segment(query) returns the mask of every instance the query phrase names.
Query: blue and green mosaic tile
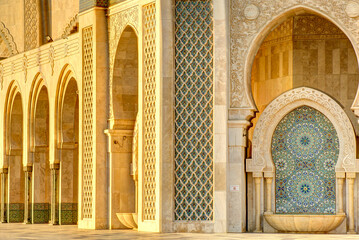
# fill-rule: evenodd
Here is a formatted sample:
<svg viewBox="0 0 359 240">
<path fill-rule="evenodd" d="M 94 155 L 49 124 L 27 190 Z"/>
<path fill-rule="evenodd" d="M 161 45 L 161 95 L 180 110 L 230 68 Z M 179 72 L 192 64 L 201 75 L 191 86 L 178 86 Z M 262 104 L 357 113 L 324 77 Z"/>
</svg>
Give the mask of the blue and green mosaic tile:
<svg viewBox="0 0 359 240">
<path fill-rule="evenodd" d="M 276 213 L 285 214 L 335 214 L 336 207 L 335 200 L 335 167 L 339 153 L 339 142 L 336 130 L 328 118 L 318 111 L 308 106 L 303 106 L 294 110 L 285 116 L 280 122 L 276 128 L 272 138 L 272 156 L 276 169 L 275 193 L 276 199 Z"/>
</svg>

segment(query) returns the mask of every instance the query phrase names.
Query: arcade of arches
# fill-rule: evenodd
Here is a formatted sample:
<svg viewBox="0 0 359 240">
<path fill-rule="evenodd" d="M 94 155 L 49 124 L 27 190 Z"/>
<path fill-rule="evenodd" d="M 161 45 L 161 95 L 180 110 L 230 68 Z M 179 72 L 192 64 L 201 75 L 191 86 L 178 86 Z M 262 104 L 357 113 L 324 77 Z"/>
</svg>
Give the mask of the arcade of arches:
<svg viewBox="0 0 359 240">
<path fill-rule="evenodd" d="M 357 177 L 359 162 L 357 148 L 359 141 L 359 64 L 359 1 L 321 0 L 288 0 L 284 1 L 248 0 L 101 0 L 57 1 L 13 0 L 0 2 L 0 9 L 8 9 L 0 18 L 0 129 L 0 202 L 0 225 L 16 223 L 65 225 L 72 224 L 84 229 L 127 229 L 156 232 L 273 232 L 345 233 L 356 234 L 359 230 L 359 187 Z"/>
</svg>

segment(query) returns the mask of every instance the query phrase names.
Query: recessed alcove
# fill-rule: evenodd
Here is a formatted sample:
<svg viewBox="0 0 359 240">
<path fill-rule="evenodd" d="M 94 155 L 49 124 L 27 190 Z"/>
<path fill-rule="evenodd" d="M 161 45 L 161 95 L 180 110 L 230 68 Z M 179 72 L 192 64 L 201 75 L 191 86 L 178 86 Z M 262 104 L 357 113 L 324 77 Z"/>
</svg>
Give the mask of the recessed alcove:
<svg viewBox="0 0 359 240">
<path fill-rule="evenodd" d="M 358 62 L 353 48 L 349 39 L 337 26 L 321 16 L 306 13 L 302 13 L 288 18 L 269 33 L 262 43 L 252 64 L 251 81 L 252 92 L 258 111 L 252 121 L 252 125 L 248 133 L 249 146 L 247 150 L 247 193 L 248 231 L 262 231 L 269 232 L 284 231 L 275 228 L 267 221 L 288 221 L 289 218 L 277 218 L 276 214 L 292 215 L 293 225 L 295 221 L 303 222 L 304 216 L 327 215 L 336 216 L 331 219 L 340 226 L 322 232 L 330 231 L 343 233 L 349 231 L 349 209 L 353 203 L 349 203 L 349 192 L 348 185 L 352 180 L 346 180 L 346 174 L 356 171 L 356 153 L 355 148 L 359 127 L 355 116 L 351 109 L 355 97 L 359 79 Z M 312 106 L 316 117 L 312 125 L 321 131 L 319 126 L 326 125 L 326 130 L 319 135 L 303 125 L 308 124 L 304 121 L 296 126 L 302 129 L 297 129 L 289 122 L 285 123 L 290 125 L 287 132 L 279 131 L 287 136 L 280 141 L 290 141 L 283 144 L 290 147 L 280 154 L 276 149 L 279 145 L 275 128 L 284 128 L 279 121 L 287 121 L 291 111 L 295 115 L 297 110 Z M 349 142 L 353 148 L 350 158 L 354 165 L 345 169 L 340 162 L 343 156 L 339 154 L 344 143 L 335 122 L 338 116 L 332 116 L 332 120 L 326 112 L 335 105 L 347 120 L 347 127 L 351 129 Z M 317 99 L 313 106 L 303 104 L 312 101 L 306 97 L 311 94 L 316 95 L 322 95 L 331 102 L 333 106 L 329 107 Z M 301 159 L 296 154 L 317 151 L 324 153 L 323 159 L 312 157 Z M 326 134 L 330 124 L 338 135 L 338 140 L 326 138 Z M 335 141 L 332 153 L 322 151 L 325 146 L 321 141 Z M 292 156 L 287 155 L 288 149 L 294 146 L 295 141 L 305 149 L 296 148 L 296 153 Z M 276 103 L 287 110 L 280 118 L 273 113 L 273 107 L 279 113 L 281 109 L 275 107 Z M 289 176 L 281 176 L 280 164 L 289 166 L 293 169 L 284 173 Z M 292 178 L 306 179 L 307 184 L 294 183 Z M 292 199 L 284 203 L 280 201 L 280 187 L 284 197 Z M 325 163 L 331 164 L 330 173 L 325 173 L 324 167 Z M 300 138 L 304 141 L 316 141 L 315 144 L 302 145 Z M 306 199 L 304 191 L 306 189 L 307 195 L 312 194 L 322 195 Z M 258 130 L 258 122 L 261 118 L 265 127 Z M 294 189 L 287 185 L 290 181 L 299 189 Z M 288 107 L 296 105 L 298 109 L 292 108 L 288 112 Z M 347 221 L 339 221 L 345 214 Z M 319 184 L 315 186 L 309 185 L 314 182 Z M 281 99 L 285 103 L 279 103 L 277 99 Z M 260 192 L 260 199 L 255 195 Z M 302 95 L 294 97 L 293 93 Z M 268 118 L 268 115 L 272 116 L 275 120 Z M 308 139 L 301 138 L 306 134 Z M 328 154 L 332 154 L 331 158 L 327 158 Z M 315 218 L 307 217 L 308 221 Z M 325 177 L 319 181 L 320 176 Z M 313 181 L 308 181 L 311 176 Z M 329 201 L 327 196 L 330 192 Z M 322 113 L 323 118 L 319 117 Z"/>
</svg>

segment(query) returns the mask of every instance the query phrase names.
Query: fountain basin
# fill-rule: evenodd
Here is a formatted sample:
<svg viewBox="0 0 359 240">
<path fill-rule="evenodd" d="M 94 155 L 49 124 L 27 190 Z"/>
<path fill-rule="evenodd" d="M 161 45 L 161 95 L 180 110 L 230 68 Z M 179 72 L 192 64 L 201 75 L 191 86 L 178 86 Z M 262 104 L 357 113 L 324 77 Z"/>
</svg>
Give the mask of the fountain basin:
<svg viewBox="0 0 359 240">
<path fill-rule="evenodd" d="M 335 229 L 343 222 L 346 217 L 345 213 L 334 215 L 287 215 L 268 213 L 264 213 L 264 217 L 267 222 L 271 226 L 275 229 L 281 232 L 295 232 L 318 233 L 324 233 L 329 232 Z"/>
<path fill-rule="evenodd" d="M 139 227 L 138 226 L 138 218 L 137 213 L 116 213 L 117 216 L 122 225 L 123 225 L 127 228 L 131 229 Z"/>
</svg>

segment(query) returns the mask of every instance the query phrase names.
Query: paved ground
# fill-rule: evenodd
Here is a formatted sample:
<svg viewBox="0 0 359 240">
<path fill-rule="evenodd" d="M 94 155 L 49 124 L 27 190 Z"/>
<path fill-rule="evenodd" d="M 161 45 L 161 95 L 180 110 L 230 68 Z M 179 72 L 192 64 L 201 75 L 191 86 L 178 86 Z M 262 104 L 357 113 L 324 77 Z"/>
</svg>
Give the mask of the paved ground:
<svg viewBox="0 0 359 240">
<path fill-rule="evenodd" d="M 0 224 L 0 240 L 15 239 L 50 239 L 48 240 L 57 239 L 87 239 L 85 240 L 104 239 L 139 239 L 154 240 L 158 239 L 162 240 L 181 239 L 196 239 L 200 240 L 219 239 L 228 239 L 271 240 L 284 240 L 307 239 L 332 240 L 359 239 L 359 235 L 320 235 L 292 234 L 254 234 L 250 233 L 238 234 L 208 234 L 186 233 L 166 234 L 144 233 L 140 233 L 135 231 L 121 230 L 83 230 L 77 229 L 77 226 L 64 226 L 38 225 L 12 224 Z"/>
</svg>

